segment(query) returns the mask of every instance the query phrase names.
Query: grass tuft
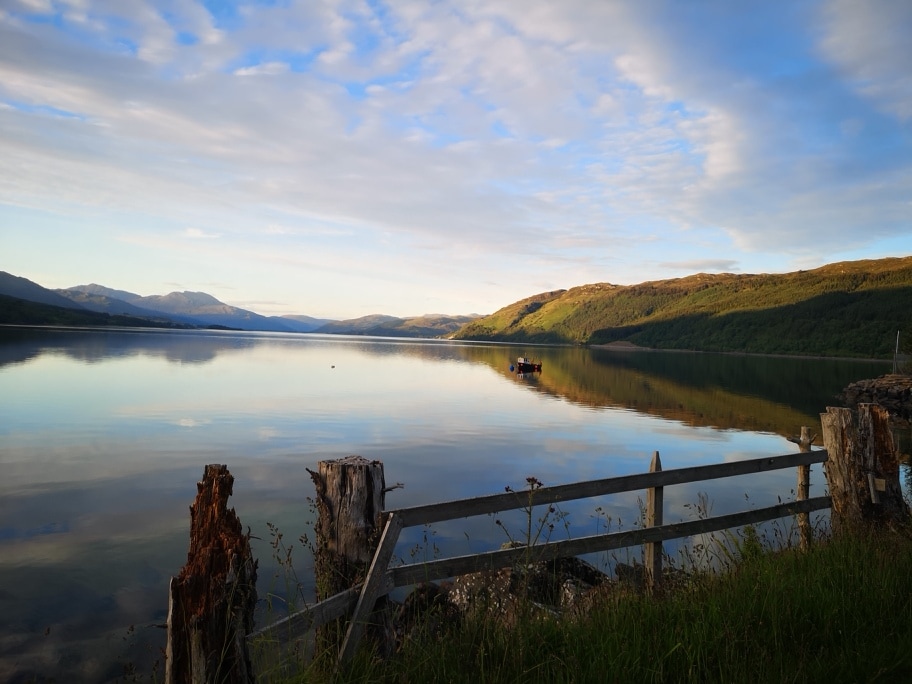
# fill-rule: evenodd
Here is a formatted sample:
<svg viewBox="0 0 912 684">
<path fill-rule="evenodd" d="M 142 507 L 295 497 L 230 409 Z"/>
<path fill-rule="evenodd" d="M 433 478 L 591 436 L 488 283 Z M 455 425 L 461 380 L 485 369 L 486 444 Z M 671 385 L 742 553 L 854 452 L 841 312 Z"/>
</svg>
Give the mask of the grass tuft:
<svg viewBox="0 0 912 684">
<path fill-rule="evenodd" d="M 383 661 L 361 652 L 347 673 L 303 672 L 285 682 L 665 682 L 912 682 L 912 587 L 912 529 L 905 529 L 839 537 L 815 544 L 810 550 L 759 551 L 757 539 L 748 533 L 737 560 L 724 573 L 695 572 L 692 580 L 661 596 L 626 592 L 621 595 L 607 595 L 585 614 L 552 619 L 528 612 L 528 618 L 508 628 L 480 610 L 427 639 L 406 642 L 394 658 Z"/>
</svg>

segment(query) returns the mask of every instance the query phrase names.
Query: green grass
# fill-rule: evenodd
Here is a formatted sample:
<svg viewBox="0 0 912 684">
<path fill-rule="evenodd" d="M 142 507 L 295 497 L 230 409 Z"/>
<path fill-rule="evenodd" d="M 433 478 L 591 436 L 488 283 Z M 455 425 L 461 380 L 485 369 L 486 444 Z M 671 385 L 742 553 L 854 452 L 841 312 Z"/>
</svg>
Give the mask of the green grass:
<svg viewBox="0 0 912 684">
<path fill-rule="evenodd" d="M 492 619 L 480 616 L 466 620 L 437 637 L 409 641 L 396 656 L 383 662 L 362 651 L 346 673 L 331 675 L 315 667 L 271 681 L 294 682 L 677 682 L 912 682 L 912 529 L 845 536 L 816 544 L 808 551 L 752 552 L 749 541 L 737 548 L 737 561 L 723 574 L 694 572 L 676 589 L 663 596 L 629 593 L 607 598 L 581 618 L 530 618 L 508 630 Z"/>
</svg>

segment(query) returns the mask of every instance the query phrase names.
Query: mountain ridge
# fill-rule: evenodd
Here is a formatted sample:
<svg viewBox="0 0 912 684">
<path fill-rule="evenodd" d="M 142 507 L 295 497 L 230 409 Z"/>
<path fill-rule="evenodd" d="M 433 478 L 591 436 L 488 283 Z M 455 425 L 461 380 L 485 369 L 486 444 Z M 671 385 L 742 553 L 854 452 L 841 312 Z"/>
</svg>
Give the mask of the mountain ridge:
<svg viewBox="0 0 912 684">
<path fill-rule="evenodd" d="M 468 324 L 454 335 L 455 339 L 487 341 L 601 345 L 623 342 L 649 348 L 883 358 L 889 356 L 898 330 L 912 330 L 912 256 L 833 263 L 816 269 L 780 274 L 699 274 L 626 286 L 607 283 L 597 283 L 532 295 Z"/>
<path fill-rule="evenodd" d="M 123 325 L 140 325 L 145 321 L 151 325 L 160 326 L 170 322 L 176 327 L 225 328 L 268 332 L 370 335 L 409 337 L 441 337 L 454 332 L 474 317 L 437 314 L 406 318 L 383 315 L 372 315 L 344 321 L 311 317 L 304 315 L 266 316 L 227 304 L 204 292 L 176 291 L 163 295 L 146 296 L 93 283 L 51 291 L 25 278 L 0 271 L 0 294 L 23 302 L 15 305 L 5 301 L 6 312 L 0 311 L 0 322 L 10 324 L 18 322 L 60 324 L 110 325 L 111 316 L 117 316 Z M 104 316 L 84 316 L 81 320 L 70 313 L 53 313 L 46 310 L 27 310 L 27 303 L 46 305 L 65 310 L 71 309 Z"/>
<path fill-rule="evenodd" d="M 66 289 L 66 291 L 75 291 L 82 292 L 94 295 L 100 295 L 130 303 L 135 299 L 140 299 L 141 295 L 127 291 L 109 288 L 95 283 L 91 283 L 87 285 L 78 285 Z"/>
<path fill-rule="evenodd" d="M 0 294 L 43 303 L 68 295 L 70 308 L 122 315 L 149 315 L 181 325 L 272 331 L 404 337 L 443 337 L 462 340 L 554 344 L 601 345 L 707 351 L 733 351 L 750 353 L 888 358 L 898 331 L 912 332 L 912 256 L 838 262 L 813 269 L 780 274 L 698 273 L 682 277 L 624 285 L 601 282 L 538 293 L 508 305 L 489 315 L 454 316 L 435 314 L 405 318 L 376 314 L 345 321 L 318 319 L 304 316 L 268 317 L 223 303 L 206 293 L 185 291 L 145 297 L 95 284 L 52 292 L 26 279 L 0 272 Z M 29 321 L 40 320 L 40 315 L 29 313 Z M 119 300 L 111 293 L 129 297 L 130 301 Z M 17 322 L 6 315 L 1 322 Z"/>
</svg>

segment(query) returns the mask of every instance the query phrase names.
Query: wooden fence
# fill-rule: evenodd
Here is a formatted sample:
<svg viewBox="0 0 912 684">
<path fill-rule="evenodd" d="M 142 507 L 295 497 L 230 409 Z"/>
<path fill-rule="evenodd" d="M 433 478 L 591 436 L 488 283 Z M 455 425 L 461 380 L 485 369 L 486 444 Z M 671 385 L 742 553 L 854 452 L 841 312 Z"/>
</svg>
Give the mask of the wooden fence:
<svg viewBox="0 0 912 684">
<path fill-rule="evenodd" d="M 370 540 L 366 530 L 376 522 L 383 526 L 378 545 L 358 548 L 356 561 L 367 566 L 364 581 L 257 631 L 252 631 L 256 563 L 251 554 L 248 536 L 228 503 L 234 480 L 224 465 L 207 465 L 191 513 L 191 540 L 187 563 L 170 585 L 165 682 L 253 682 L 248 646 L 252 640 L 266 640 L 280 645 L 301 639 L 308 631 L 345 616 L 351 616 L 339 652 L 340 665 L 351 661 L 377 599 L 395 588 L 527 563 L 643 545 L 646 578 L 652 587 L 661 581 L 662 542 L 796 515 L 803 545 L 810 539 L 809 512 L 830 508 L 833 534 L 869 525 L 906 524 L 911 516 L 901 490 L 899 456 L 890 431 L 888 410 L 873 404 L 859 404 L 857 415 L 849 409 L 830 407 L 821 416 L 824 450 L 810 451 L 809 429 L 801 428 L 800 453 L 720 464 L 663 470 L 657 452 L 648 473 L 498 494 L 451 502 L 384 511 L 382 464 L 363 460 L 320 461 L 321 473 L 313 473 L 320 505 L 345 504 L 325 509 L 336 524 L 341 513 L 354 514 L 346 536 L 326 544 L 324 550 L 347 549 Z M 390 563 L 402 528 L 631 491 L 647 492 L 644 528 L 504 549 L 390 568 Z M 668 525 L 662 520 L 664 487 L 791 468 L 798 468 L 796 500 L 763 508 Z M 823 463 L 830 496 L 808 498 L 808 480 L 810 464 Z M 368 478 L 352 477 L 362 461 L 368 465 Z M 335 481 L 325 475 L 337 471 Z"/>
<path fill-rule="evenodd" d="M 249 640 L 262 639 L 282 643 L 299 639 L 307 632 L 337 618 L 352 614 L 339 655 L 340 664 L 349 662 L 358 646 L 367 619 L 377 600 L 395 588 L 511 566 L 518 562 L 532 562 L 646 545 L 645 561 L 647 581 L 654 586 L 661 581 L 662 542 L 796 515 L 802 516 L 831 506 L 831 497 L 807 498 L 807 471 L 811 464 L 827 461 L 827 451 L 818 450 L 779 456 L 712 465 L 662 470 L 657 451 L 647 473 L 493 495 L 387 511 L 383 513 L 384 529 L 364 582 L 274 623 L 248 636 Z M 403 528 L 524 508 L 530 505 L 541 505 L 641 490 L 648 492 L 645 527 L 628 531 L 595 535 L 444 559 L 389 568 L 395 545 Z M 663 487 L 796 467 L 799 471 L 796 500 L 768 507 L 667 525 L 662 522 Z"/>
</svg>

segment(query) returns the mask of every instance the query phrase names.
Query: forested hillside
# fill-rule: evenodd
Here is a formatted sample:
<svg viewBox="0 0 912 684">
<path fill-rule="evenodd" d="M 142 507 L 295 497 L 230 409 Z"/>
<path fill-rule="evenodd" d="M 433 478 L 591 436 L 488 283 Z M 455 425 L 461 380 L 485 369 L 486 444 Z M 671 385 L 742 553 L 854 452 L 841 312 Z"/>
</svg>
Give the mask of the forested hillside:
<svg viewBox="0 0 912 684">
<path fill-rule="evenodd" d="M 545 293 L 518 302 L 465 326 L 455 335 L 457 339 L 557 343 L 602 344 L 623 341 L 652 348 L 886 358 L 893 352 L 897 330 L 912 330 L 912 257 L 835 263 L 815 270 L 773 275 L 699 274 L 681 278 L 624 286 L 602 283 Z"/>
</svg>

